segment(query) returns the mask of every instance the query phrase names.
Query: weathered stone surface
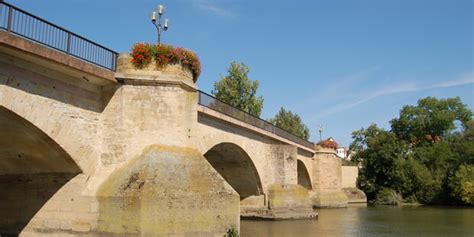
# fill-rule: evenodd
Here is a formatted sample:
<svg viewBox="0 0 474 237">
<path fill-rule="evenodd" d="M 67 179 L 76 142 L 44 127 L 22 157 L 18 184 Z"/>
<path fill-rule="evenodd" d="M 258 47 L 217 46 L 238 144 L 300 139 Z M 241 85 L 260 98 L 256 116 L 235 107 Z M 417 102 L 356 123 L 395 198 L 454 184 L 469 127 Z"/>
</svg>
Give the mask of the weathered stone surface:
<svg viewBox="0 0 474 237">
<path fill-rule="evenodd" d="M 367 202 L 367 198 L 364 192 L 357 188 L 353 187 L 346 187 L 348 188 L 343 188 L 343 190 L 346 195 L 348 199 L 348 204 L 366 204 Z"/>
<path fill-rule="evenodd" d="M 342 179 L 342 188 L 353 188 L 357 187 L 358 170 L 359 170 L 357 166 L 342 166 L 341 169 L 342 175 L 341 173 Z"/>
<path fill-rule="evenodd" d="M 316 192 L 314 195 L 311 199 L 314 206 L 320 208 L 331 208 L 342 207 L 346 207 L 348 203 L 348 199 L 344 192 L 342 190 L 340 191 L 326 191 Z"/>
<path fill-rule="evenodd" d="M 0 190 L 4 190 L 1 195 L 0 202 L 0 211 L 1 215 L 0 222 L 0 233 L 16 235 L 22 231 L 28 223 L 34 228 L 60 228 L 61 217 L 54 218 L 54 212 L 59 212 L 59 206 L 53 207 L 51 199 L 63 185 L 72 179 L 76 175 L 64 173 L 46 173 L 44 174 L 18 174 L 0 175 Z M 31 221 L 35 214 L 37 218 Z M 64 201 L 62 204 L 65 205 Z"/>
<path fill-rule="evenodd" d="M 223 235 L 229 227 L 239 225 L 239 196 L 217 173 L 196 150 L 185 148 L 157 146 L 152 146 L 145 149 L 141 155 L 114 172 L 110 177 L 101 187 L 97 195 L 99 202 L 99 224 L 96 231 L 126 236 L 151 236 L 183 236 L 190 233 L 198 233 L 202 235 L 212 236 L 216 234 Z"/>
<path fill-rule="evenodd" d="M 5 113 L 13 114 L 28 122 L 28 127 L 35 127 L 69 155 L 83 173 L 91 174 L 96 167 L 96 161 L 99 155 L 101 138 L 99 129 L 100 113 L 103 109 L 101 91 L 100 87 L 89 83 L 85 83 L 84 80 L 54 70 L 54 68 L 47 69 L 22 59 L 0 53 L 0 106 Z M 14 152 L 10 151 L 7 156 L 2 155 L 1 159 L 12 156 Z M 4 139 L 9 137 L 7 133 L 2 133 Z M 26 152 L 20 148 L 17 153 Z M 55 162 L 45 163 L 52 166 Z"/>
<path fill-rule="evenodd" d="M 256 209 L 252 210 L 248 209 L 242 213 L 242 218 L 250 218 L 278 220 L 283 219 L 302 219 L 317 218 L 317 212 L 313 210 L 311 203 L 309 194 L 307 189 L 299 185 L 271 185 L 268 191 L 268 209 Z"/>
<path fill-rule="evenodd" d="M 315 207 L 343 207 L 347 206 L 347 197 L 342 190 L 342 183 L 341 160 L 336 155 L 333 149 L 320 148 L 315 155 L 315 163 L 313 171 L 313 175 L 317 181 L 315 182 L 314 189 L 315 192 L 313 197 L 311 198 Z"/>
</svg>

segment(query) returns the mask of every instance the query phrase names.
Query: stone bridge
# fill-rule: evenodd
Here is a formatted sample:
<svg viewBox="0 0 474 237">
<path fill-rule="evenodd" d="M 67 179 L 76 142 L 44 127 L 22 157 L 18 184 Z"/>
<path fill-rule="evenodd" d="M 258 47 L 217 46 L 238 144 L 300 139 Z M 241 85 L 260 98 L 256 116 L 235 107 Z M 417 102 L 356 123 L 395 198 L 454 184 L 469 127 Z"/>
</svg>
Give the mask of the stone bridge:
<svg viewBox="0 0 474 237">
<path fill-rule="evenodd" d="M 199 102 L 203 94 L 197 90 L 190 71 L 174 64 L 159 72 L 150 68 L 136 70 L 131 67 L 129 55 L 119 56 L 116 73 L 6 32 L 0 30 L 0 191 L 0 235 L 40 236 L 53 234 L 61 236 L 221 236 L 232 226 L 239 228 L 240 216 L 273 219 L 316 217 L 314 207 L 346 206 L 347 198 L 341 190 L 341 164 L 332 150 L 318 149 L 250 124 Z"/>
</svg>

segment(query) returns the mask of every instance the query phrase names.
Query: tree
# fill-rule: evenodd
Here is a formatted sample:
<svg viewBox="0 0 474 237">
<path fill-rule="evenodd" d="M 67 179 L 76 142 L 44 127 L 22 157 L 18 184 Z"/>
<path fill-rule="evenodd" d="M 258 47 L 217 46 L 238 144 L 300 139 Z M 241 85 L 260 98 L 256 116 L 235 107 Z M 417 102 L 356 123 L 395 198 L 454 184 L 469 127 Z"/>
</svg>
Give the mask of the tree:
<svg viewBox="0 0 474 237">
<path fill-rule="evenodd" d="M 357 154 L 353 158 L 358 158 L 363 157 L 363 151 L 368 148 L 369 144 L 369 139 L 371 139 L 375 138 L 381 133 L 385 132 L 382 128 L 378 128 L 376 124 L 372 124 L 366 129 L 362 128 L 362 129 L 355 131 L 352 132 L 352 137 L 353 141 L 350 145 L 349 149 Z"/>
<path fill-rule="evenodd" d="M 269 119 L 269 123 L 270 122 L 276 126 L 293 134 L 297 136 L 306 140 L 310 139 L 309 138 L 309 130 L 305 124 L 302 121 L 299 115 L 288 110 L 285 110 L 282 106 L 279 111 L 275 116 L 274 118 Z"/>
<path fill-rule="evenodd" d="M 466 105 L 462 104 L 459 97 L 444 99 L 439 99 L 432 97 L 426 97 L 418 101 L 416 106 L 407 105 L 402 108 L 399 118 L 396 118 L 390 121 L 392 130 L 399 138 L 414 144 L 419 144 L 423 142 L 435 142 L 439 141 L 455 128 L 455 121 L 459 121 L 465 128 L 472 116 L 472 112 L 466 108 Z"/>
<path fill-rule="evenodd" d="M 356 151 L 354 159 L 362 163 L 362 167 L 358 182 L 359 187 L 366 193 L 369 199 L 375 198 L 377 194 L 385 188 L 392 189 L 400 193 L 402 180 L 399 172 L 401 165 L 401 161 L 407 157 L 407 151 L 408 147 L 403 141 L 399 141 L 393 133 L 379 128 L 373 123 L 369 128 L 360 130 L 353 132 L 353 142 L 350 147 Z"/>
<path fill-rule="evenodd" d="M 357 130 L 352 133 L 353 142 L 351 144 L 350 149 L 356 152 L 354 159 L 363 165 L 358 180 L 358 185 L 367 195 L 369 199 L 395 193 L 401 194 L 405 201 L 415 201 L 427 204 L 461 204 L 474 205 L 474 177 L 474 122 L 472 122 L 472 112 L 457 98 L 439 99 L 432 97 L 427 97 L 419 100 L 416 106 L 409 105 L 404 106 L 400 113 L 399 117 L 391 120 L 391 130 L 387 131 L 373 124 L 366 129 Z M 456 123 L 462 125 L 462 129 L 456 130 Z"/>
<path fill-rule="evenodd" d="M 263 108 L 263 104 L 264 100 L 262 96 L 256 96 L 259 83 L 257 80 L 253 81 L 248 78 L 249 68 L 243 63 L 231 62 L 230 66 L 227 70 L 229 75 L 223 77 L 214 84 L 214 89 L 212 93 L 216 98 L 253 115 L 259 117 Z"/>
</svg>

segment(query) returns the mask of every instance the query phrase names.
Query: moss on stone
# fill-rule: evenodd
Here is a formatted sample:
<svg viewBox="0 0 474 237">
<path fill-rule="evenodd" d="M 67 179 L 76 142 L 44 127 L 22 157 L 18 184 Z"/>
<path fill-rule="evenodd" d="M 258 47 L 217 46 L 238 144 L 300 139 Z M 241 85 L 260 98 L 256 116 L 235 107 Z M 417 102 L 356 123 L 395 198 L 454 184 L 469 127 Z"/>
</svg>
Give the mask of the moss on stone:
<svg viewBox="0 0 474 237">
<path fill-rule="evenodd" d="M 97 194 L 99 202 L 99 215 L 98 232 L 128 235 L 146 235 L 161 236 L 188 233 L 209 234 L 224 234 L 228 226 L 232 225 L 239 226 L 239 196 L 219 175 L 206 161 L 204 157 L 194 149 L 166 146 L 153 145 L 144 149 L 142 153 L 122 167 L 116 170 L 100 188 Z"/>
<path fill-rule="evenodd" d="M 348 198 L 343 191 L 326 191 L 322 192 L 317 192 L 311 199 L 312 202 L 314 206 L 319 207 L 346 207 L 348 202 Z"/>
</svg>

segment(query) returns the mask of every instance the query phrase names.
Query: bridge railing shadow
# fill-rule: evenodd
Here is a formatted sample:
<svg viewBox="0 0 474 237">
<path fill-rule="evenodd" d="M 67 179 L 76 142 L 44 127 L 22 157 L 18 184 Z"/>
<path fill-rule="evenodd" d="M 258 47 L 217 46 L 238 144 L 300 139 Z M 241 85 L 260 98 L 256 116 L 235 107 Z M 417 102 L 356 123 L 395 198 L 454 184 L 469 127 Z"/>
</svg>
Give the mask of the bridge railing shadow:
<svg viewBox="0 0 474 237">
<path fill-rule="evenodd" d="M 282 129 L 267 121 L 257 117 L 249 113 L 234 107 L 202 91 L 198 91 L 198 103 L 203 106 L 210 109 L 214 110 L 236 119 L 269 132 L 281 137 L 289 140 L 312 150 L 314 149 L 314 143 L 313 143 Z"/>
</svg>

